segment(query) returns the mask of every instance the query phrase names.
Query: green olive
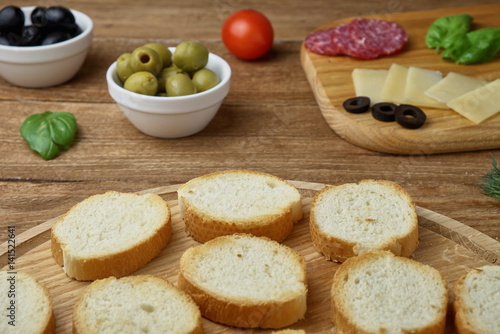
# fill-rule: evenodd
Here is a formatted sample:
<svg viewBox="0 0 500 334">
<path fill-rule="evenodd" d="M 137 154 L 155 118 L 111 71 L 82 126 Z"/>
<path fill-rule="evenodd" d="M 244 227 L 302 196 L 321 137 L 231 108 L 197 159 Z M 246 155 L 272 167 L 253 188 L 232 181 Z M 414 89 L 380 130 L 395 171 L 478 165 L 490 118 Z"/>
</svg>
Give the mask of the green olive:
<svg viewBox="0 0 500 334">
<path fill-rule="evenodd" d="M 143 46 L 148 47 L 156 51 L 162 60 L 163 67 L 167 67 L 171 65 L 172 61 L 172 54 L 168 48 L 162 44 L 158 43 L 148 43 Z"/>
<path fill-rule="evenodd" d="M 158 87 L 159 92 L 163 92 L 166 91 L 166 81 L 168 77 L 177 73 L 185 73 L 183 70 L 175 66 L 169 66 L 171 67 L 167 67 L 163 68 L 158 77 L 159 89 Z"/>
<path fill-rule="evenodd" d="M 142 46 L 135 49 L 132 53 L 130 60 L 130 66 L 134 72 L 147 71 L 155 75 L 158 75 L 163 67 L 162 61 L 160 57 L 156 51 L 150 48 Z"/>
<path fill-rule="evenodd" d="M 219 77 L 212 71 L 206 68 L 204 68 L 195 72 L 192 78 L 192 80 L 194 84 L 197 89 L 197 92 L 202 92 L 207 90 L 216 86 L 220 81 Z"/>
<path fill-rule="evenodd" d="M 196 93 L 196 88 L 193 83 L 189 76 L 183 73 L 177 73 L 167 78 L 166 87 L 167 96 L 181 96 L 188 95 Z"/>
<path fill-rule="evenodd" d="M 203 45 L 197 42 L 191 41 L 187 41 L 179 44 L 176 48 L 173 55 L 173 60 L 174 64 L 185 71 L 189 73 L 194 72 L 206 66 L 208 62 L 208 56 L 209 54 L 207 48 Z"/>
<path fill-rule="evenodd" d="M 129 76 L 134 73 L 134 72 L 130 66 L 129 62 L 131 57 L 131 53 L 124 53 L 118 57 L 116 67 L 117 72 L 118 76 L 122 83 L 124 83 Z"/>
<path fill-rule="evenodd" d="M 148 95 L 156 95 L 158 88 L 158 81 L 156 77 L 151 73 L 147 71 L 141 71 L 133 73 L 125 82 L 124 88 L 130 91 L 141 94 Z"/>
</svg>

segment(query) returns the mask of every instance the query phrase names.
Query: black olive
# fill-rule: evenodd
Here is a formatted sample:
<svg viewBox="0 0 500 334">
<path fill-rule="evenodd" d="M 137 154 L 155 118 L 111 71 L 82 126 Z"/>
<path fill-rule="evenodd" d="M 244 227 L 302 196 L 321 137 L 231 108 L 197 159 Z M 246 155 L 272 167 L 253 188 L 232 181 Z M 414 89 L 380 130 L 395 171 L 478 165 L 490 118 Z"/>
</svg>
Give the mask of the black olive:
<svg viewBox="0 0 500 334">
<path fill-rule="evenodd" d="M 71 38 L 71 35 L 66 32 L 56 31 L 49 33 L 42 39 L 41 45 L 47 45 L 62 42 Z"/>
<path fill-rule="evenodd" d="M 376 119 L 380 121 L 387 122 L 391 122 L 395 120 L 395 111 L 397 107 L 395 104 L 387 102 L 382 102 L 380 103 L 376 103 L 372 108 L 372 116 Z"/>
<path fill-rule="evenodd" d="M 0 12 L 0 31 L 5 32 L 21 33 L 22 28 L 25 20 L 23 11 L 19 7 L 13 6 L 5 6 Z"/>
<path fill-rule="evenodd" d="M 370 99 L 367 97 L 363 96 L 359 96 L 357 97 L 349 98 L 343 102 L 343 107 L 347 112 L 354 113 L 362 113 L 366 112 L 369 108 L 370 104 Z"/>
<path fill-rule="evenodd" d="M 45 17 L 48 25 L 56 25 L 75 24 L 75 20 L 74 16 L 69 9 L 61 6 L 52 6 L 47 8 L 45 12 Z"/>
<path fill-rule="evenodd" d="M 44 35 L 39 27 L 35 25 L 29 25 L 24 27 L 23 26 L 22 39 L 22 45 L 27 46 L 33 46 L 40 45 L 44 37 Z"/>
<path fill-rule="evenodd" d="M 419 108 L 412 105 L 402 104 L 396 108 L 395 117 L 397 123 L 406 128 L 411 129 L 415 129 L 419 128 L 425 124 L 426 120 L 426 116 L 424 112 Z"/>
<path fill-rule="evenodd" d="M 43 26 L 47 23 L 46 12 L 47 7 L 36 7 L 31 13 L 30 17 L 33 24 L 41 26 Z"/>
</svg>

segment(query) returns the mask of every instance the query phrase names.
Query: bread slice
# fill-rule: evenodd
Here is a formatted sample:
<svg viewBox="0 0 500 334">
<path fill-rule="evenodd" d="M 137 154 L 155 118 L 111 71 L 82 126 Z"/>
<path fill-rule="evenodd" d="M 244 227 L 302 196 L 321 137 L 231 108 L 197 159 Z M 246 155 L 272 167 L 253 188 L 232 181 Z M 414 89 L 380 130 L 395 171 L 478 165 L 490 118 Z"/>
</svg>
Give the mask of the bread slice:
<svg viewBox="0 0 500 334">
<path fill-rule="evenodd" d="M 301 197 L 297 189 L 287 182 L 275 176 L 263 173 L 241 170 L 232 170 L 205 175 L 191 180 L 178 189 L 178 197 L 180 213 L 185 223 L 186 231 L 195 239 L 200 242 L 205 242 L 219 236 L 237 233 L 244 233 L 267 237 L 280 242 L 288 236 L 293 228 L 294 222 L 299 221 L 302 217 Z"/>
<path fill-rule="evenodd" d="M 14 272 L 0 271 L 0 288 L 3 303 L 2 308 L 2 319 L 0 322 L 0 333 L 18 333 L 45 334 L 54 333 L 56 324 L 50 295 L 47 289 L 32 276 L 23 272 Z"/>
<path fill-rule="evenodd" d="M 258 237 L 246 234 L 235 234 L 228 236 L 222 236 L 187 250 L 181 257 L 178 281 L 178 287 L 189 294 L 199 306 L 203 316 L 213 321 L 232 326 L 246 328 L 280 328 L 290 325 L 303 318 L 306 311 L 307 283 L 305 261 L 300 255 L 290 248 L 265 237 Z"/>
<path fill-rule="evenodd" d="M 342 262 L 348 258 L 365 252 L 377 250 L 387 250 L 399 256 L 409 256 L 416 248 L 418 244 L 418 220 L 414 203 L 409 194 L 401 187 L 394 182 L 382 180 L 363 180 L 357 184 L 350 183 L 332 187 L 326 187 L 316 194 L 311 205 L 310 220 L 310 231 L 313 244 L 327 259 Z"/>
<path fill-rule="evenodd" d="M 282 329 L 284 330 L 280 330 L 271 332 L 271 334 L 306 334 L 306 332 L 305 331 L 301 329 L 297 330 L 289 329 Z"/>
<path fill-rule="evenodd" d="M 131 273 L 144 265 L 156 256 L 167 244 L 170 239 L 172 232 L 170 209 L 167 204 L 160 196 L 153 194 L 143 195 L 110 191 L 103 194 L 91 196 L 82 202 L 76 205 L 53 225 L 51 232 L 51 251 L 57 263 L 61 265 L 68 276 L 80 280 L 92 280 L 105 278 L 111 276 L 120 277 Z"/>
<path fill-rule="evenodd" d="M 186 334 L 203 333 L 200 310 L 189 296 L 164 279 L 150 275 L 126 276 L 118 279 L 113 277 L 95 281 L 88 286 L 76 302 L 73 311 L 73 332 L 77 334 L 89 334 L 98 333 L 102 334 L 129 333 L 159 333 Z"/>
<path fill-rule="evenodd" d="M 427 333 L 444 333 L 445 327 L 448 298 L 447 283 L 439 271 L 431 267 L 404 257 L 398 257 L 387 251 L 376 251 L 365 253 L 347 260 L 338 268 L 334 276 L 331 291 L 331 303 L 332 319 L 339 333 L 410 333 L 414 334 Z"/>
<path fill-rule="evenodd" d="M 496 265 L 488 265 L 475 269 L 471 270 L 460 278 L 456 283 L 454 289 L 454 300 L 453 307 L 455 314 L 455 326 L 458 334 L 471 334 L 475 333 L 488 334 L 496 334 L 500 333 L 500 266 Z"/>
</svg>

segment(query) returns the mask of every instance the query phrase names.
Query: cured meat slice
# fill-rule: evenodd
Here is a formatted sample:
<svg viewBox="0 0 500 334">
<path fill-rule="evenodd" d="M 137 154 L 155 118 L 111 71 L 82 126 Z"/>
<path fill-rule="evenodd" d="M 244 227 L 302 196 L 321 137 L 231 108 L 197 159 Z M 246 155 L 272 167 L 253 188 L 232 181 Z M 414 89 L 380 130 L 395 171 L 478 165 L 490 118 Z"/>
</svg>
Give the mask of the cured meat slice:
<svg viewBox="0 0 500 334">
<path fill-rule="evenodd" d="M 304 43 L 305 47 L 310 51 L 317 54 L 331 56 L 335 56 L 340 55 L 340 51 L 338 46 L 333 42 L 334 28 L 330 28 L 322 30 L 314 31 L 307 36 Z"/>
<path fill-rule="evenodd" d="M 341 53 L 347 55 L 361 59 L 365 59 L 365 60 L 378 58 L 381 54 L 375 51 L 366 48 L 363 44 L 359 43 L 356 39 L 354 39 L 350 31 L 349 24 L 345 23 L 339 25 L 335 28 L 335 32 L 333 37 L 333 41 L 339 48 Z"/>
<path fill-rule="evenodd" d="M 408 37 L 404 29 L 397 23 L 388 21 L 372 19 L 356 18 L 350 22 L 348 28 L 351 35 L 360 45 L 369 50 L 380 54 L 381 55 L 391 55 L 401 51 L 408 41 Z"/>
</svg>

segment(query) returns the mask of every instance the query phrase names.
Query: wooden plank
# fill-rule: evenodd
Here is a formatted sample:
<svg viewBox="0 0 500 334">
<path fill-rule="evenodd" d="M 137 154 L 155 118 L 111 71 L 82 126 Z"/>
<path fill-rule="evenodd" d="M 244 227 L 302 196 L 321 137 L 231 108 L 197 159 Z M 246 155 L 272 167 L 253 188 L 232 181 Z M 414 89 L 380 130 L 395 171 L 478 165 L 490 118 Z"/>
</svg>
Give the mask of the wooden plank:
<svg viewBox="0 0 500 334">
<path fill-rule="evenodd" d="M 471 268 L 487 264 L 499 263 L 500 255 L 500 243 L 481 233 L 452 219 L 426 209 L 418 207 L 417 212 L 419 216 L 419 246 L 410 258 L 440 270 L 451 288 L 459 276 Z M 304 214 L 304 218 L 297 223 L 292 233 L 283 243 L 299 252 L 306 259 L 309 285 L 308 308 L 305 319 L 291 326 L 296 329 L 302 328 L 311 333 L 336 333 L 329 315 L 329 292 L 332 278 L 339 264 L 326 260 L 312 245 L 309 233 L 309 218 L 310 204 L 315 193 L 323 188 L 326 184 L 297 181 L 289 181 L 301 191 Z M 65 275 L 61 267 L 57 265 L 50 252 L 50 241 L 45 241 L 25 253 L 16 260 L 16 270 L 30 273 L 48 288 L 53 300 L 57 326 L 56 333 L 69 333 L 72 329 L 72 309 L 75 301 L 89 282 L 81 282 L 71 279 Z M 172 185 L 142 191 L 139 193 L 155 193 L 161 195 L 168 203 L 172 211 L 173 234 L 171 241 L 154 260 L 131 275 L 152 274 L 163 277 L 176 285 L 180 257 L 186 249 L 199 244 L 184 233 L 184 224 L 179 215 L 176 197 L 176 191 L 180 185 Z M 19 245 L 49 231 L 55 218 L 19 235 L 18 240 Z M 203 325 L 206 333 L 241 333 L 240 329 L 232 328 L 203 319 Z M 448 322 L 447 333 L 454 333 L 451 318 Z M 270 330 L 248 330 L 249 333 L 270 333 Z M 3 244 L 0 249 L 6 249 Z M 4 252 L 0 257 L 6 257 Z"/>
<path fill-rule="evenodd" d="M 473 29 L 497 26 L 497 17 L 494 13 L 500 12 L 500 4 L 392 14 L 388 15 L 365 16 L 371 18 L 391 20 L 404 26 L 410 40 L 401 53 L 393 56 L 370 60 L 360 60 L 349 57 L 329 57 L 316 55 L 301 47 L 301 63 L 326 122 L 339 136 L 352 143 L 361 147 L 379 152 L 401 154 L 431 154 L 500 148 L 500 113 L 479 124 L 472 122 L 450 109 L 445 110 L 429 108 L 422 108 L 427 115 L 427 122 L 422 128 L 415 130 L 408 130 L 394 122 L 386 123 L 375 120 L 370 113 L 352 114 L 343 111 L 342 104 L 345 99 L 355 96 L 351 75 L 353 68 L 380 69 L 388 69 L 392 63 L 407 66 L 412 66 L 441 71 L 444 76 L 451 71 L 480 78 L 491 81 L 500 77 L 500 56 L 495 57 L 492 61 L 483 64 L 469 65 L 458 65 L 444 60 L 433 50 L 426 48 L 425 37 L 427 30 L 434 20 L 442 16 L 466 13 L 472 16 L 474 20 Z M 352 21 L 352 17 L 335 21 L 317 28 L 321 29 Z"/>
</svg>

